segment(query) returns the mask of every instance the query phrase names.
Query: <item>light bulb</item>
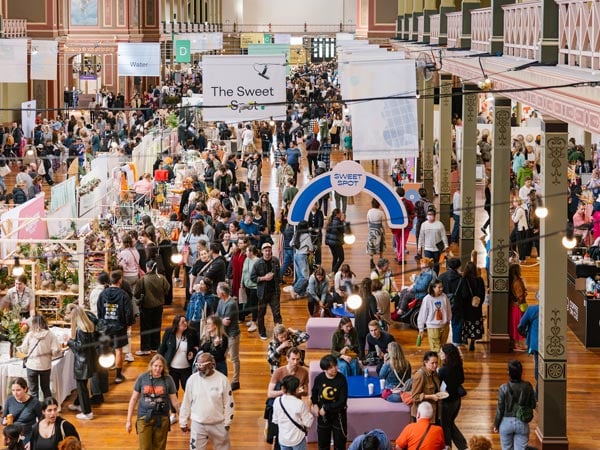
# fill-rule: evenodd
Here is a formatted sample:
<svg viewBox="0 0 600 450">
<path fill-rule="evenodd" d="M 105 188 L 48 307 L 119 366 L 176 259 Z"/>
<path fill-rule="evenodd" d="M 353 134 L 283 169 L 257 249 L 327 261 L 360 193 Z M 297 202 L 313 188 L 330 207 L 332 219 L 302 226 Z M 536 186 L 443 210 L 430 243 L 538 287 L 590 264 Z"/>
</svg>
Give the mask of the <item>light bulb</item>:
<svg viewBox="0 0 600 450">
<path fill-rule="evenodd" d="M 171 262 L 176 265 L 180 265 L 182 263 L 183 259 L 183 257 L 181 253 L 173 253 L 171 257 Z"/>
<path fill-rule="evenodd" d="M 344 243 L 348 245 L 352 245 L 356 240 L 356 238 L 354 234 L 345 234 L 343 240 L 344 238 Z"/>
<path fill-rule="evenodd" d="M 570 238 L 566 236 L 565 235 L 562 239 L 562 245 L 567 249 L 573 249 L 577 244 L 577 240 L 574 238 Z"/>
<path fill-rule="evenodd" d="M 357 294 L 353 294 L 347 297 L 347 306 L 352 309 L 357 309 L 361 306 L 362 302 L 362 298 Z"/>
<path fill-rule="evenodd" d="M 542 219 L 547 217 L 548 215 L 548 210 L 547 208 L 542 206 L 538 206 L 535 210 L 535 214 L 538 218 Z"/>
<path fill-rule="evenodd" d="M 108 369 L 112 367 L 115 363 L 115 354 L 112 352 L 99 356 L 98 361 L 101 366 L 102 367 Z"/>
<path fill-rule="evenodd" d="M 20 266 L 15 265 L 12 270 L 12 273 L 13 277 L 18 277 L 24 274 L 24 267 L 19 265 Z"/>
</svg>

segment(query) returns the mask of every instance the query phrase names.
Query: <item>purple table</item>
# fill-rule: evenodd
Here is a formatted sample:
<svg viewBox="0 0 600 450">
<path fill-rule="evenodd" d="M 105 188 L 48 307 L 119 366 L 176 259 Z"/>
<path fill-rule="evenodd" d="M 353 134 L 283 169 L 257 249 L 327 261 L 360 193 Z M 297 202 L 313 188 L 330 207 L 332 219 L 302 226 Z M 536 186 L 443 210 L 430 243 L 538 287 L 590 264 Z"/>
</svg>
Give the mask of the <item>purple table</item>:
<svg viewBox="0 0 600 450">
<path fill-rule="evenodd" d="M 380 397 L 381 393 L 379 378 L 374 377 L 370 376 L 365 378 L 363 374 L 360 376 L 351 376 L 347 377 L 348 389 L 348 398 L 357 398 Z M 374 389 L 373 394 L 369 394 L 368 389 L 368 384 L 371 383 L 374 385 Z"/>
</svg>

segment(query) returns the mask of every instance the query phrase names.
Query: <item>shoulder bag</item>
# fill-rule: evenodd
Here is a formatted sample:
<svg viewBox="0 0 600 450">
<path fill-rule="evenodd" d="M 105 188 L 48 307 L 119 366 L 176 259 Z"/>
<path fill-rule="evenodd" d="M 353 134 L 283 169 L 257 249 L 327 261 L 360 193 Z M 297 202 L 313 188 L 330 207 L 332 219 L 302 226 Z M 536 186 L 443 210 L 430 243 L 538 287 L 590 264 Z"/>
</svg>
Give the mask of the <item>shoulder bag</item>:
<svg viewBox="0 0 600 450">
<path fill-rule="evenodd" d="M 138 272 L 138 275 L 140 278 L 144 276 L 145 274 L 145 273 L 139 264 L 139 263 L 135 258 L 135 254 L 134 256 L 133 249 L 132 251 L 130 247 L 129 250 L 130 252 L 134 258 L 134 260 L 136 263 L 137 268 Z"/>
<path fill-rule="evenodd" d="M 521 403 L 521 397 L 516 401 L 514 395 L 508 383 L 507 388 L 509 393 L 513 400 L 517 402 L 517 407 L 515 411 L 515 417 L 525 423 L 529 423 L 533 418 L 533 409 L 530 407 Z"/>
<path fill-rule="evenodd" d="M 29 352 L 23 359 L 22 367 L 25 368 L 26 368 L 26 364 L 30 355 L 31 355 L 40 342 L 41 340 L 42 339 L 38 339 L 34 346 L 32 348 Z"/>
<path fill-rule="evenodd" d="M 187 266 L 191 251 L 189 242 L 190 242 L 191 233 L 189 231 L 187 235 L 182 248 L 181 253 L 182 259 L 179 265 L 182 266 Z"/>
<path fill-rule="evenodd" d="M 481 303 L 481 299 L 479 296 L 475 296 L 473 295 L 471 287 L 469 282 L 467 279 L 467 285 L 469 289 L 471 296 L 471 304 L 473 308 L 477 308 L 479 307 Z"/>
<path fill-rule="evenodd" d="M 305 426 L 298 423 L 292 418 L 283 405 L 282 401 L 282 397 L 279 397 L 279 404 L 282 409 L 282 410 L 293 424 L 299 429 L 306 434 L 309 432 Z"/>
</svg>

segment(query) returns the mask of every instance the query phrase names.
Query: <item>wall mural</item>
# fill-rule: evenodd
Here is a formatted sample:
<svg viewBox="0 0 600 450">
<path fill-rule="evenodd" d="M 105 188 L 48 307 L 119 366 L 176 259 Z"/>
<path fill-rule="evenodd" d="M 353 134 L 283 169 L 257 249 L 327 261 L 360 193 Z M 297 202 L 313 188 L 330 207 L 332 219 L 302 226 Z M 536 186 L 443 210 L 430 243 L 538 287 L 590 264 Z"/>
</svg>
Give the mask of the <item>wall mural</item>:
<svg viewBox="0 0 600 450">
<path fill-rule="evenodd" d="M 72 26 L 98 26 L 98 0 L 71 0 L 71 11 L 70 20 Z"/>
</svg>

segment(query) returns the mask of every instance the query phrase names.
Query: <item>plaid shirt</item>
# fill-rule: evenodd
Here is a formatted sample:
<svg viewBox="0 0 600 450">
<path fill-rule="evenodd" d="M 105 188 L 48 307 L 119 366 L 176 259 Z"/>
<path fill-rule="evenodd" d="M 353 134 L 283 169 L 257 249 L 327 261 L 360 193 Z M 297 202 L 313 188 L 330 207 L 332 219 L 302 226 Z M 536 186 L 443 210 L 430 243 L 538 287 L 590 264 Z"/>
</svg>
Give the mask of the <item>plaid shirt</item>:
<svg viewBox="0 0 600 450">
<path fill-rule="evenodd" d="M 276 349 L 282 344 L 274 338 L 269 344 L 267 354 L 267 361 L 269 362 L 271 369 L 271 374 L 279 367 L 283 365 L 282 356 L 285 360 L 285 354 L 280 354 Z M 309 335 L 303 331 L 296 330 L 294 331 L 288 331 L 288 338 L 291 343 L 291 346 L 286 348 L 296 347 L 305 342 L 309 339 Z"/>
<path fill-rule="evenodd" d="M 320 148 L 318 158 L 319 161 L 323 161 L 326 165 L 326 169 L 330 171 L 331 158 L 330 160 L 331 154 L 331 144 L 327 143 L 323 143 Z"/>
</svg>

